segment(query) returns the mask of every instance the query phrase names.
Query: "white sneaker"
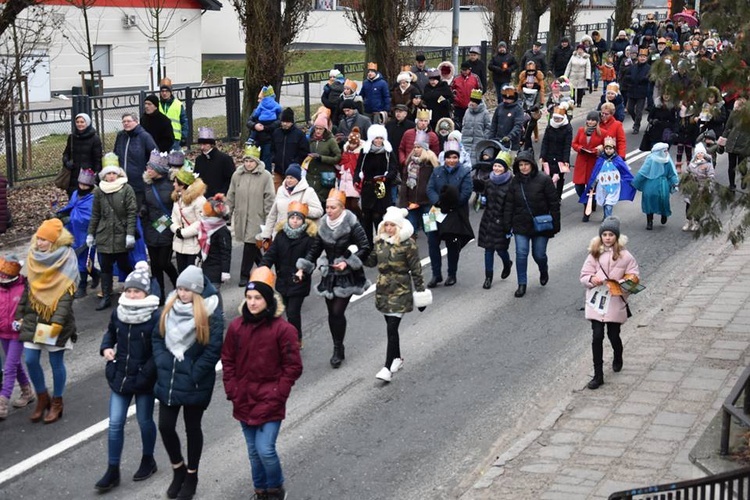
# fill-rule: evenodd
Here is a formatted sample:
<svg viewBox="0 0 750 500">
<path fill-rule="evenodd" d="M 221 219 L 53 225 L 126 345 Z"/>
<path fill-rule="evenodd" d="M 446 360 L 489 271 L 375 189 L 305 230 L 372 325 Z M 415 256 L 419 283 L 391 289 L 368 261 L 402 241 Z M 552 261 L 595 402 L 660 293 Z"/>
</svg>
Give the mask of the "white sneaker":
<svg viewBox="0 0 750 500">
<path fill-rule="evenodd" d="M 692 223 L 692 222 L 689 218 L 682 227 L 682 231 L 691 231 Z"/>
<path fill-rule="evenodd" d="M 391 365 L 390 370 L 391 373 L 395 373 L 399 371 L 401 368 L 403 364 L 403 359 L 401 358 L 394 358 Z"/>
<path fill-rule="evenodd" d="M 387 368 L 383 367 L 376 375 L 376 378 L 382 380 L 386 382 L 390 382 L 392 377 L 391 371 Z"/>
<path fill-rule="evenodd" d="M 690 228 L 690 231 L 696 231 L 699 229 L 699 225 L 697 221 L 693 221 Z"/>
</svg>

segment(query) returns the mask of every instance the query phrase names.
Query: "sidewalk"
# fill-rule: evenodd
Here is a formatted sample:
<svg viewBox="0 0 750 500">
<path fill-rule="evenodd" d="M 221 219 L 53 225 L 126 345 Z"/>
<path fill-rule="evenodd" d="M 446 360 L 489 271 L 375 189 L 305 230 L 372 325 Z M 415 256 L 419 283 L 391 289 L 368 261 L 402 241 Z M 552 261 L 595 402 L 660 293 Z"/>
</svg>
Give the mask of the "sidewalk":
<svg viewBox="0 0 750 500">
<path fill-rule="evenodd" d="M 750 326 L 750 269 L 746 265 L 750 256 L 750 247 L 746 244 L 736 249 L 724 245 L 713 255 L 701 252 L 701 259 L 687 273 L 685 265 L 665 286 L 669 288 L 663 300 L 653 300 L 649 309 L 637 314 L 623 327 L 624 367 L 620 374 L 611 371 L 611 348 L 605 338 L 605 385 L 594 391 L 584 388 L 592 372 L 590 357 L 579 369 L 580 382 L 535 429 L 508 446 L 496 450 L 496 459 L 483 468 L 481 478 L 462 496 L 462 500 L 507 499 L 606 499 L 610 494 L 620 490 L 704 477 L 704 473 L 690 462 L 689 454 L 721 406 L 726 396 L 747 364 Z M 713 246 L 709 240 L 699 247 Z M 718 438 L 713 449 L 719 450 Z"/>
</svg>

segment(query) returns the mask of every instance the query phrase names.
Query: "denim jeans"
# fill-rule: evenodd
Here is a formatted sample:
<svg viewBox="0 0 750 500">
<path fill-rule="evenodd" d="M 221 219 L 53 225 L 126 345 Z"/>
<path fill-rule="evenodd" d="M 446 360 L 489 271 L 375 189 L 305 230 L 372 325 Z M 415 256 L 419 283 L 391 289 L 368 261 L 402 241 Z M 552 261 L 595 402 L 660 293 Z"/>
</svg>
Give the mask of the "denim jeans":
<svg viewBox="0 0 750 500">
<path fill-rule="evenodd" d="M 127 418 L 128 408 L 133 397 L 135 398 L 137 420 L 140 428 L 143 455 L 153 455 L 155 446 L 157 431 L 153 416 L 155 401 L 153 394 L 125 395 L 112 391 L 110 398 L 108 444 L 109 442 L 108 465 L 119 465 L 124 442 L 124 428 Z"/>
<path fill-rule="evenodd" d="M 440 245 L 441 241 L 439 235 L 439 231 L 433 231 L 428 233 L 428 251 L 430 259 L 432 272 L 432 277 L 442 278 L 442 259 L 440 251 Z M 457 268 L 460 251 L 460 244 L 456 242 L 450 242 L 446 241 L 447 257 L 447 275 L 455 277 L 457 273 Z"/>
<path fill-rule="evenodd" d="M 529 250 L 531 245 L 532 257 L 538 266 L 540 271 L 546 271 L 548 266 L 547 262 L 546 249 L 548 238 L 544 236 L 528 236 L 515 234 L 516 262 L 517 277 L 519 285 L 527 285 L 527 270 Z"/>
<path fill-rule="evenodd" d="M 608 217 L 612 216 L 613 209 L 613 205 L 604 205 L 603 207 L 604 213 L 603 217 L 606 219 Z"/>
<path fill-rule="evenodd" d="M 428 250 L 431 266 L 432 275 L 435 277 L 442 277 L 442 267 L 441 262 L 442 258 L 440 252 L 440 240 L 438 231 L 425 232 L 428 242 Z M 420 228 L 424 231 L 424 227 L 422 218 L 423 214 L 429 213 L 432 206 L 429 204 L 425 204 L 416 209 L 408 210 L 408 214 L 407 218 L 414 228 L 415 234 Z"/>
<path fill-rule="evenodd" d="M 4 374 L 3 378 L 2 391 L 0 391 L 0 395 L 10 399 L 13 391 L 16 379 L 21 386 L 28 385 L 30 382 L 25 370 L 21 361 L 21 356 L 24 350 L 23 343 L 17 340 L 7 339 L 0 339 L 5 355 Z"/>
<path fill-rule="evenodd" d="M 273 158 L 272 145 L 271 143 L 265 143 L 267 144 L 257 145 L 260 149 L 261 153 L 261 160 L 264 164 L 266 169 L 269 173 L 273 174 L 273 166 L 272 162 Z"/>
<path fill-rule="evenodd" d="M 43 370 L 40 363 L 40 358 L 43 350 L 25 348 L 24 352 L 26 364 L 29 372 L 29 376 L 36 392 L 39 393 L 47 392 L 47 389 Z M 53 378 L 53 397 L 61 397 L 63 396 L 67 375 L 64 360 L 65 349 L 53 352 L 49 352 L 49 359 L 52 370 Z"/>
<path fill-rule="evenodd" d="M 485 255 L 484 253 L 485 263 L 485 273 L 492 273 L 494 269 L 494 258 L 495 250 L 491 249 L 485 249 Z M 497 254 L 501 259 L 504 265 L 507 265 L 510 261 L 510 256 L 508 250 L 500 250 L 496 250 Z"/>
<path fill-rule="evenodd" d="M 264 490 L 270 488 L 280 488 L 284 482 L 284 478 L 279 458 L 276 451 L 276 442 L 282 421 L 271 421 L 259 426 L 251 426 L 241 422 L 241 427 L 246 441 L 254 486 L 256 490 Z"/>
<path fill-rule="evenodd" d="M 592 72 L 591 70 L 592 78 L 593 88 L 598 88 L 600 76 L 600 71 L 596 65 L 592 64 Z"/>
</svg>

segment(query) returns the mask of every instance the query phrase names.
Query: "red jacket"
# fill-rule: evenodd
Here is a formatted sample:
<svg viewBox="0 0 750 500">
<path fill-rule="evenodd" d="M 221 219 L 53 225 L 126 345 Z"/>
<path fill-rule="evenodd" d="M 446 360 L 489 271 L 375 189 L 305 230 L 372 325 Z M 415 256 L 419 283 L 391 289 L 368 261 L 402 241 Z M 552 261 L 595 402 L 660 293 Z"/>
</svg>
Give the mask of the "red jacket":
<svg viewBox="0 0 750 500">
<path fill-rule="evenodd" d="M 398 153 L 400 167 L 405 166 L 406 161 L 413 150 L 416 136 L 416 127 L 405 132 L 400 143 Z M 439 140 L 435 132 L 429 130 L 428 133 L 430 150 L 438 157 L 440 153 L 440 145 Z"/>
<path fill-rule="evenodd" d="M 617 154 L 624 160 L 627 153 L 627 148 L 626 137 L 622 123 L 612 116 L 605 122 L 603 120 L 600 124 L 600 128 L 604 137 L 612 137 L 616 139 L 616 146 Z"/>
<path fill-rule="evenodd" d="M 482 88 L 477 75 L 471 73 L 467 78 L 460 74 L 456 76 L 451 84 L 451 88 L 455 96 L 454 103 L 454 107 L 465 109 L 468 108 L 470 100 L 470 95 L 472 90 Z"/>
<path fill-rule="evenodd" d="M 223 380 L 227 398 L 232 401 L 234 418 L 248 425 L 261 425 L 267 422 L 284 420 L 286 401 L 295 382 L 301 375 L 303 370 L 296 328 L 279 316 L 284 311 L 281 305 L 272 319 L 254 323 L 245 320 L 242 315 L 233 320 L 228 329 L 222 350 Z"/>
<path fill-rule="evenodd" d="M 572 143 L 572 148 L 578 153 L 576 158 L 573 179 L 574 184 L 581 184 L 586 185 L 592 173 L 599 154 L 596 150 L 597 146 L 602 145 L 605 137 L 603 130 L 601 134 L 594 131 L 588 142 L 584 127 L 580 127 Z M 593 151 L 591 153 L 582 150 Z"/>
</svg>

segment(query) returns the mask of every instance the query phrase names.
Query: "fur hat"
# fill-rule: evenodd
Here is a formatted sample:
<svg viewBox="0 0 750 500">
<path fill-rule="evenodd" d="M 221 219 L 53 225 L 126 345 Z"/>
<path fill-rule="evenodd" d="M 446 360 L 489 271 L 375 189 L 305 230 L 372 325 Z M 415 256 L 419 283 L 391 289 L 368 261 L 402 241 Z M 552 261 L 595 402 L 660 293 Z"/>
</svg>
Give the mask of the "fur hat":
<svg viewBox="0 0 750 500">
<path fill-rule="evenodd" d="M 287 208 L 287 218 L 291 217 L 292 215 L 296 215 L 300 217 L 304 220 L 308 216 L 309 208 L 307 204 L 295 200 L 290 202 Z"/>
<path fill-rule="evenodd" d="M 181 287 L 196 293 L 201 294 L 204 289 L 204 277 L 202 269 L 194 265 L 189 265 L 178 277 L 176 283 L 176 287 Z"/>
<path fill-rule="evenodd" d="M 396 80 L 398 84 L 402 81 L 413 82 L 415 78 L 414 74 L 410 72 L 402 71 L 402 72 L 398 74 Z"/>
<path fill-rule="evenodd" d="M 131 288 L 137 289 L 142 291 L 149 295 L 151 291 L 151 276 L 148 263 L 144 261 L 139 261 L 135 266 L 135 268 L 127 277 L 124 283 L 124 290 Z"/>
<path fill-rule="evenodd" d="M 284 175 L 294 177 L 298 181 L 300 181 L 302 177 L 302 170 L 300 165 L 296 163 L 291 163 L 287 168 Z"/>
<path fill-rule="evenodd" d="M 613 232 L 618 239 L 620 236 L 620 219 L 615 216 L 610 216 L 605 219 L 600 226 L 599 231 L 600 238 L 604 232 L 607 231 Z"/>
<path fill-rule="evenodd" d="M 199 132 L 198 143 L 201 144 L 205 143 L 210 144 L 215 144 L 216 140 L 214 130 L 208 127 L 200 127 L 198 131 Z"/>
<path fill-rule="evenodd" d="M 22 266 L 22 264 L 15 255 L 11 254 L 5 257 L 0 257 L 0 283 L 8 283 L 17 279 L 20 273 Z"/>
<path fill-rule="evenodd" d="M 183 150 L 174 150 L 169 153 L 167 162 L 170 167 L 183 167 L 185 160 L 185 156 Z"/>
<path fill-rule="evenodd" d="M 388 139 L 388 134 L 387 130 L 383 125 L 377 124 L 373 124 L 368 128 L 367 133 L 367 137 L 368 141 L 372 141 L 376 138 L 381 138 L 385 141 L 389 140 Z"/>
<path fill-rule="evenodd" d="M 259 266 L 251 274 L 245 291 L 252 290 L 259 292 L 266 302 L 268 306 L 275 303 L 274 292 L 274 288 L 276 280 L 276 276 L 271 269 L 265 266 Z"/>
<path fill-rule="evenodd" d="M 79 184 L 83 184 L 89 186 L 93 186 L 95 183 L 95 179 L 96 175 L 94 171 L 90 169 L 81 169 L 77 181 Z"/>
<path fill-rule="evenodd" d="M 44 221 L 37 230 L 35 234 L 37 238 L 41 238 L 53 243 L 56 242 L 62 233 L 64 227 L 62 221 L 57 218 L 53 218 Z"/>
<path fill-rule="evenodd" d="M 280 121 L 283 122 L 294 122 L 294 112 L 292 108 L 287 107 L 283 109 L 280 115 Z"/>
<path fill-rule="evenodd" d="M 393 206 L 387 207 L 387 209 L 382 219 L 382 223 L 388 222 L 392 223 L 401 228 L 407 220 L 408 212 L 405 208 L 400 208 Z"/>
<path fill-rule="evenodd" d="M 206 201 L 203 206 L 203 214 L 207 217 L 227 218 L 229 214 L 229 210 L 226 205 L 225 196 L 221 193 L 217 193 Z"/>
</svg>

